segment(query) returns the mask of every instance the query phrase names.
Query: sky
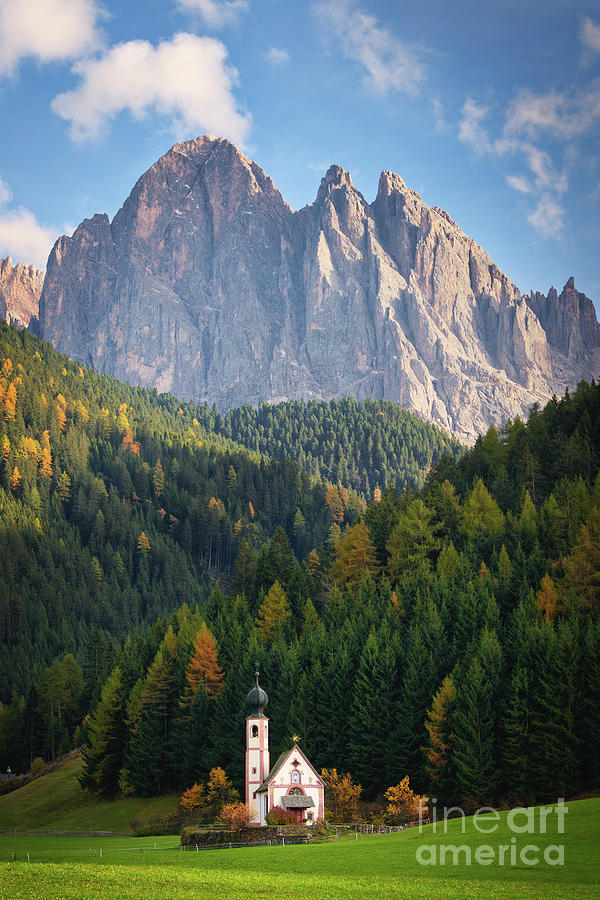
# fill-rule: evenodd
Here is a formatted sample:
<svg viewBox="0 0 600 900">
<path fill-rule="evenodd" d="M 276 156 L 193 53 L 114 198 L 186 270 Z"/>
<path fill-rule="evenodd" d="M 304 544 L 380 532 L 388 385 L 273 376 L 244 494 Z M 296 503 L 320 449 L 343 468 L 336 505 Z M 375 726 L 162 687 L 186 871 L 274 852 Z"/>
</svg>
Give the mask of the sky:
<svg viewBox="0 0 600 900">
<path fill-rule="evenodd" d="M 428 204 L 443 207 L 490 255 L 523 292 L 561 288 L 571 275 L 600 311 L 600 9 L 599 0 L 499 0 L 489 5 L 473 0 L 422 0 L 418 3 L 359 0 L 0 0 L 0 253 L 43 267 L 55 239 L 98 211 L 114 216 L 140 175 L 177 141 L 208 133 L 229 138 L 262 166 L 294 209 L 314 201 L 322 175 L 331 163 L 342 164 L 368 202 L 374 199 L 381 170 L 396 171 Z"/>
</svg>

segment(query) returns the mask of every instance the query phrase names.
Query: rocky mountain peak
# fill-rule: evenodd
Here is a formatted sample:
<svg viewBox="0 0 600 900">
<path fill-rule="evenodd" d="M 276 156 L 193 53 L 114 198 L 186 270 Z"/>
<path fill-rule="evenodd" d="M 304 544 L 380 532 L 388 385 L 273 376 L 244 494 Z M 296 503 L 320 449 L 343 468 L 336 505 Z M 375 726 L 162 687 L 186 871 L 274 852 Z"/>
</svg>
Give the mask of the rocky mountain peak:
<svg viewBox="0 0 600 900">
<path fill-rule="evenodd" d="M 11 256 L 0 260 L 0 318 L 19 327 L 27 327 L 32 319 L 38 315 L 39 302 L 44 280 L 44 272 L 29 264 L 21 262 L 13 263 Z"/>
<path fill-rule="evenodd" d="M 356 190 L 352 182 L 351 174 L 336 164 L 330 166 L 325 175 L 321 180 L 319 189 L 317 195 L 316 204 L 320 204 L 327 198 L 337 191 L 345 189 L 349 192 L 353 192 Z"/>
<path fill-rule="evenodd" d="M 40 305 L 40 332 L 60 349 L 112 375 L 228 409 L 241 404 L 297 398 L 376 397 L 395 401 L 468 442 L 492 423 L 500 423 L 584 378 L 600 373 L 600 335 L 593 305 L 569 280 L 560 296 L 555 292 L 525 296 L 443 209 L 431 208 L 395 172 L 383 171 L 375 200 L 368 204 L 341 165 L 331 165 L 323 178 L 314 204 L 294 213 L 264 171 L 228 141 L 207 135 L 177 144 L 141 176 L 111 224 L 104 215 L 84 221 L 71 238 L 60 238 L 51 255 Z"/>
</svg>

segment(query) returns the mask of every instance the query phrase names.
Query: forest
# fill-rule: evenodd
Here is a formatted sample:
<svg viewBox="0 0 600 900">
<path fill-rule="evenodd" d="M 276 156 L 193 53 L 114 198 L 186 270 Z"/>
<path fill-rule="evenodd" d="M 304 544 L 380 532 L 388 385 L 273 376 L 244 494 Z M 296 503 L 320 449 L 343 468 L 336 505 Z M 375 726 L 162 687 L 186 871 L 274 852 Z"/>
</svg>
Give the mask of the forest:
<svg viewBox="0 0 600 900">
<path fill-rule="evenodd" d="M 482 436 L 472 449 L 458 455 L 450 445 L 434 462 L 421 487 L 392 476 L 368 498 L 342 484 L 324 483 L 285 457 L 274 461 L 232 442 L 232 435 L 209 432 L 200 411 L 166 396 L 121 385 L 70 362 L 27 334 L 1 329 L 3 459 L 0 581 L 3 693 L 0 711 L 0 764 L 22 771 L 39 755 L 46 759 L 85 743 L 84 785 L 104 795 L 184 790 L 221 765 L 240 789 L 243 774 L 245 699 L 256 665 L 268 694 L 272 758 L 296 735 L 315 765 L 350 772 L 369 800 L 408 774 L 412 787 L 446 802 L 485 803 L 544 801 L 600 788 L 600 386 L 582 382 L 574 392 Z"/>
<path fill-rule="evenodd" d="M 283 402 L 276 405 L 264 404 L 257 408 L 247 405 L 221 415 L 216 408 L 201 407 L 197 413 L 200 422 L 209 430 L 271 457 L 294 459 L 303 470 L 322 479 L 355 491 L 369 499 L 374 490 L 392 484 L 401 489 L 406 486 L 414 489 L 421 487 L 432 463 L 444 453 L 454 456 L 460 455 L 460 444 L 417 416 L 387 401 L 369 400 L 358 401 L 351 397 L 327 402 Z"/>
</svg>

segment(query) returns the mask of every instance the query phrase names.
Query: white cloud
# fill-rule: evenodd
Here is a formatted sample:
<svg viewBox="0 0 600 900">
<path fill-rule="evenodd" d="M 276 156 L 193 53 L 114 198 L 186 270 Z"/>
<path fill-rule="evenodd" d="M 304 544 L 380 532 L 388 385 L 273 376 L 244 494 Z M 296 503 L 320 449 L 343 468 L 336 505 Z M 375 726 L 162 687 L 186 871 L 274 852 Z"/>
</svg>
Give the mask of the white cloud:
<svg viewBox="0 0 600 900">
<path fill-rule="evenodd" d="M 265 60 L 272 65 L 277 67 L 285 65 L 290 61 L 290 55 L 288 51 L 282 48 L 274 47 L 270 47 L 263 55 Z"/>
<path fill-rule="evenodd" d="M 580 39 L 585 49 L 595 52 L 600 53 L 600 25 L 595 23 L 590 17 L 585 17 L 582 22 L 580 32 Z"/>
<path fill-rule="evenodd" d="M 564 227 L 565 211 L 560 201 L 568 189 L 570 171 L 577 163 L 578 143 L 581 139 L 594 133 L 600 124 L 600 83 L 593 82 L 579 89 L 538 93 L 528 90 L 519 91 L 507 108 L 502 121 L 496 125 L 496 138 L 490 128 L 483 125 L 490 115 L 490 109 L 469 97 L 464 104 L 458 130 L 459 139 L 468 144 L 479 154 L 486 154 L 499 159 L 517 158 L 529 171 L 529 176 L 505 175 L 506 183 L 514 190 L 530 195 L 536 205 L 528 217 L 530 224 L 545 238 L 557 237 Z M 562 158 L 560 167 L 555 161 Z"/>
<path fill-rule="evenodd" d="M 235 22 L 240 15 L 248 10 L 250 4 L 245 0 L 177 0 L 178 7 L 184 11 L 199 14 L 206 25 L 211 28 L 218 29 Z"/>
<path fill-rule="evenodd" d="M 478 104 L 473 98 L 468 98 L 465 102 L 461 111 L 462 115 L 459 125 L 459 139 L 463 142 L 469 144 L 477 154 L 486 153 L 490 152 L 492 148 L 488 133 L 481 123 L 487 116 L 489 112 L 489 108 Z"/>
<path fill-rule="evenodd" d="M 35 265 L 40 268 L 45 268 L 49 253 L 60 232 L 56 228 L 41 226 L 32 212 L 23 206 L 12 209 L 6 208 L 12 199 L 12 193 L 4 181 L 0 177 L 0 257 L 10 256 L 16 261 L 21 261 Z"/>
<path fill-rule="evenodd" d="M 506 177 L 506 181 L 509 186 L 515 190 L 522 193 L 527 194 L 531 193 L 532 187 L 529 181 L 524 176 L 518 176 L 510 175 Z"/>
<path fill-rule="evenodd" d="M 127 109 L 137 119 L 152 111 L 167 118 L 174 132 L 180 138 L 207 132 L 227 137 L 240 144 L 244 143 L 251 126 L 251 115 L 239 110 L 233 92 L 238 79 L 237 71 L 226 63 L 227 49 L 221 42 L 213 38 L 181 33 L 155 47 L 148 42 L 139 40 L 116 45 L 98 58 L 83 60 L 75 64 L 73 71 L 81 77 L 81 84 L 75 89 L 59 95 L 51 102 L 52 110 L 71 123 L 71 135 L 76 141 L 99 138 L 114 116 Z"/>
<path fill-rule="evenodd" d="M 434 97 L 432 101 L 432 113 L 433 111 L 435 129 L 438 133 L 442 133 L 448 130 L 448 122 L 446 121 L 445 114 L 444 105 L 439 97 Z"/>
<path fill-rule="evenodd" d="M 4 207 L 7 204 L 11 201 L 13 196 L 11 191 L 9 187 L 4 180 L 0 177 L 0 208 Z"/>
<path fill-rule="evenodd" d="M 396 37 L 392 32 L 379 24 L 376 17 L 363 11 L 351 0 L 319 0 L 312 5 L 313 13 L 324 34 L 334 36 L 336 47 L 344 56 L 360 64 L 365 71 L 364 80 L 368 87 L 382 95 L 392 90 L 414 93 L 424 77 L 425 71 L 421 58 L 421 53 Z"/>
<path fill-rule="evenodd" d="M 0 75 L 10 75 L 15 71 L 21 59 L 29 57 L 44 62 L 77 58 L 97 45 L 98 35 L 96 28 L 100 10 L 95 0 L 0 0 Z"/>
<path fill-rule="evenodd" d="M 508 107 L 504 130 L 507 135 L 523 135 L 531 139 L 547 134 L 556 139 L 573 139 L 586 133 L 600 121 L 600 85 L 596 83 L 581 89 L 562 92 L 554 91 L 541 94 L 537 94 L 530 90 L 522 90 Z"/>
<path fill-rule="evenodd" d="M 558 238 L 564 229 L 564 218 L 565 212 L 563 207 L 554 199 L 548 195 L 544 195 L 539 200 L 536 207 L 528 216 L 529 223 L 545 238 Z"/>
</svg>

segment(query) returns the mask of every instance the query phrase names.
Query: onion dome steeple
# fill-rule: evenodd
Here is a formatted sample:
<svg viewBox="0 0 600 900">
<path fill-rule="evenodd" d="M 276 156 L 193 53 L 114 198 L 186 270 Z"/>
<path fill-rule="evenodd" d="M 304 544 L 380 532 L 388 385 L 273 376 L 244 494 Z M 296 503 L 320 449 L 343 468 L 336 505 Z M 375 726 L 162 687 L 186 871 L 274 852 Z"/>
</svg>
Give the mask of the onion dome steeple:
<svg viewBox="0 0 600 900">
<path fill-rule="evenodd" d="M 247 696 L 247 703 L 250 708 L 250 716 L 263 716 L 264 714 L 263 710 L 268 703 L 268 697 L 265 691 L 260 687 L 258 681 L 259 675 L 258 670 L 255 674 L 255 685 L 249 692 Z"/>
</svg>

